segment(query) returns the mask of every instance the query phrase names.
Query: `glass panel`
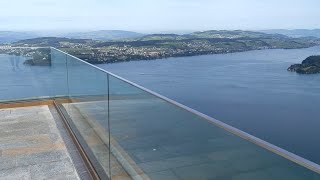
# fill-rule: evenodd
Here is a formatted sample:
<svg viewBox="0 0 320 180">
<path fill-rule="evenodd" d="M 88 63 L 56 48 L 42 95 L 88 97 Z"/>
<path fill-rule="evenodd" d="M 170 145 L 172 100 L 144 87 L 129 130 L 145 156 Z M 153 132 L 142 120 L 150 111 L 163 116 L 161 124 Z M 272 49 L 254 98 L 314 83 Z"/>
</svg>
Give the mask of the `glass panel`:
<svg viewBox="0 0 320 180">
<path fill-rule="evenodd" d="M 275 180 L 292 179 L 319 179 L 320 175 L 271 152 L 224 130 L 196 115 L 163 100 L 147 93 L 117 78 L 109 76 L 110 96 L 110 128 L 111 150 L 113 155 L 121 164 L 130 177 L 136 177 L 158 179 L 250 179 L 271 179 Z M 117 169 L 112 168 L 111 172 L 113 176 L 117 174 Z"/>
<path fill-rule="evenodd" d="M 100 176 L 105 177 L 109 175 L 109 149 L 108 142 L 109 144 L 108 117 L 108 83 L 108 76 L 103 72 L 73 57 L 67 55 L 67 63 L 68 73 L 67 71 L 68 80 L 69 102 L 62 103 L 61 106 L 66 115 L 71 127 L 77 136 L 78 139 L 94 166 Z M 99 103 L 99 106 L 95 105 Z"/>
<path fill-rule="evenodd" d="M 53 48 L 51 48 L 51 65 L 50 72 L 52 75 L 50 76 L 52 77 L 47 79 L 48 86 L 50 87 L 51 96 L 54 97 L 64 97 L 68 96 L 68 87 L 67 80 L 68 76 L 67 71 L 67 55 Z"/>
<path fill-rule="evenodd" d="M 52 79 L 54 79 L 54 75 L 51 70 L 51 63 L 50 48 L 1 48 L 0 53 L 0 101 L 6 101 L 28 99 L 33 99 L 41 97 L 49 97 L 55 93 L 51 92 L 52 86 L 56 86 L 55 82 L 51 82 Z"/>
</svg>

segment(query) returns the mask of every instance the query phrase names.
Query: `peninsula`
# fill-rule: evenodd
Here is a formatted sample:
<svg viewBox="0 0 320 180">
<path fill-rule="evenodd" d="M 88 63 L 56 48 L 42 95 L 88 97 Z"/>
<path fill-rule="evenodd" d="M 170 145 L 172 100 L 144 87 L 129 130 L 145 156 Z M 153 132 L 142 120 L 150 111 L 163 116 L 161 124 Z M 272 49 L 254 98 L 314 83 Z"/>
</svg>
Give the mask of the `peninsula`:
<svg viewBox="0 0 320 180">
<path fill-rule="evenodd" d="M 320 55 L 316 55 L 318 56 L 311 56 L 302 61 L 302 63 L 300 64 L 294 64 L 290 66 L 287 70 L 292 72 L 296 72 L 300 74 L 313 74 L 320 73 Z"/>
</svg>

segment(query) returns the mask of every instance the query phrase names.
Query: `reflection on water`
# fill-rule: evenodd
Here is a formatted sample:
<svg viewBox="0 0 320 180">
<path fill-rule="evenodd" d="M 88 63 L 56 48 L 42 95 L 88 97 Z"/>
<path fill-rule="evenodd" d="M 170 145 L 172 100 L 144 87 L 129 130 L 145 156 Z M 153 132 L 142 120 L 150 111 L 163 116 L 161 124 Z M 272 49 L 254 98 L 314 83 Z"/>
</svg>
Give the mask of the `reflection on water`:
<svg viewBox="0 0 320 180">
<path fill-rule="evenodd" d="M 13 71 L 20 70 L 19 63 L 20 65 L 20 57 L 18 56 L 13 55 L 9 57 L 11 66 L 12 66 L 12 69 Z"/>
</svg>

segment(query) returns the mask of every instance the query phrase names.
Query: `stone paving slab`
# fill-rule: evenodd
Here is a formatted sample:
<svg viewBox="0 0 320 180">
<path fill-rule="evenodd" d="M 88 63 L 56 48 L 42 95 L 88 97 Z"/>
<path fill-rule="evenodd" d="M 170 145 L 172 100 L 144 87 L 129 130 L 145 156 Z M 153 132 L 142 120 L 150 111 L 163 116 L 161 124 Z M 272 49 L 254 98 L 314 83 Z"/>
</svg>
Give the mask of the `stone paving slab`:
<svg viewBox="0 0 320 180">
<path fill-rule="evenodd" d="M 24 179 L 30 180 L 43 179 L 80 179 L 78 174 L 68 152 L 65 144 L 61 136 L 48 106 L 36 106 L 34 107 L 26 107 L 16 108 L 0 109 L 0 180 L 5 179 L 15 179 L 19 180 Z"/>
</svg>

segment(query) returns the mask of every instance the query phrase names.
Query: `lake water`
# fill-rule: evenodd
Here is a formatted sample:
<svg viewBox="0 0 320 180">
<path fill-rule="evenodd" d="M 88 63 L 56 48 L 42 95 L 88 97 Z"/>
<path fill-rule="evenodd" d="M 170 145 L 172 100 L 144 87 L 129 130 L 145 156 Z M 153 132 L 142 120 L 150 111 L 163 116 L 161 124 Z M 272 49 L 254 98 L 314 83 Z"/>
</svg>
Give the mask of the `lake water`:
<svg viewBox="0 0 320 180">
<path fill-rule="evenodd" d="M 25 57 L 0 54 L 0 101 L 14 100 L 19 99 L 29 99 L 41 97 L 58 96 L 66 94 L 66 72 L 65 65 L 61 66 L 65 68 L 49 66 L 29 66 L 23 64 L 26 59 Z"/>
<path fill-rule="evenodd" d="M 264 50 L 227 54 L 161 59 L 163 60 L 141 61 L 98 65 L 105 69 L 168 97 L 217 119 L 283 148 L 315 162 L 320 164 L 320 145 L 319 141 L 320 133 L 320 74 L 310 75 L 299 75 L 285 70 L 293 63 L 299 63 L 310 55 L 320 54 L 320 46 L 304 49 L 282 50 Z"/>
</svg>

